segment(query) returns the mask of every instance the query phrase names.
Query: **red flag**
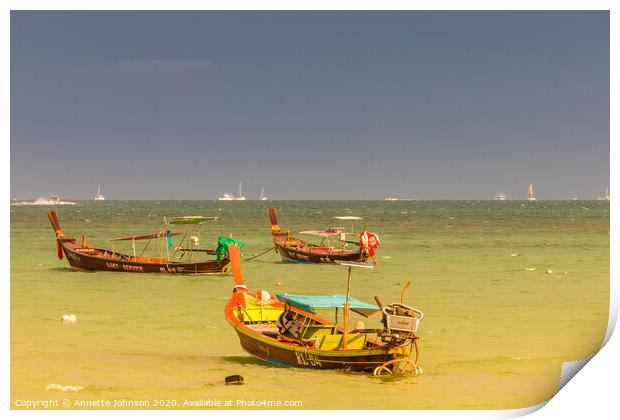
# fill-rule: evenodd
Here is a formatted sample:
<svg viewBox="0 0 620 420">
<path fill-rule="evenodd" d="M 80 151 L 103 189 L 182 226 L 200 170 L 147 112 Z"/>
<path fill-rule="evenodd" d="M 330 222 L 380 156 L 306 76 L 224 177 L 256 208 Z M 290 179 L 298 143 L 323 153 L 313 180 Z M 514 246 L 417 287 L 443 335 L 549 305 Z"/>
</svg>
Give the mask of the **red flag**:
<svg viewBox="0 0 620 420">
<path fill-rule="evenodd" d="M 59 259 L 62 260 L 63 258 L 63 251 L 62 246 L 60 242 L 61 241 L 57 241 L 57 254 Z"/>
<path fill-rule="evenodd" d="M 378 235 L 373 233 L 367 232 L 365 228 L 364 231 L 360 234 L 359 238 L 359 242 L 362 249 L 367 250 L 369 256 L 374 257 L 375 255 L 375 250 L 379 245 L 380 243 Z"/>
</svg>

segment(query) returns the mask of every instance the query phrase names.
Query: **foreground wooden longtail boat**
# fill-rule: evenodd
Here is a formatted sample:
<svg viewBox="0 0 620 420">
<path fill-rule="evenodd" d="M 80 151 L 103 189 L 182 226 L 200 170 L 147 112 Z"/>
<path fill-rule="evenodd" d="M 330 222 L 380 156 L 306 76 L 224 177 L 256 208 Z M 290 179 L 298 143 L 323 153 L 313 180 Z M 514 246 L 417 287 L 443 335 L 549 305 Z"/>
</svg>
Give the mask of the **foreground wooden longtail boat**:
<svg viewBox="0 0 620 420">
<path fill-rule="evenodd" d="M 293 236 L 291 231 L 282 231 L 277 222 L 276 209 L 270 207 L 268 211 L 270 216 L 272 238 L 276 252 L 280 255 L 283 261 L 288 262 L 323 263 L 333 263 L 337 260 L 365 262 L 371 256 L 374 261 L 375 250 L 379 245 L 378 235 L 366 231 L 366 229 L 360 234 L 357 242 L 346 240 L 346 235 L 353 234 L 353 221 L 362 219 L 354 216 L 338 216 L 333 219 L 352 221 L 352 232 L 345 232 L 343 227 L 330 228 L 323 230 L 304 231 L 300 233 L 321 237 L 321 244 L 316 244 L 302 240 Z M 332 246 L 329 242 L 329 237 L 337 237 L 340 246 Z"/>
<path fill-rule="evenodd" d="M 75 238 L 66 238 L 60 226 L 56 212 L 49 211 L 48 216 L 56 235 L 58 258 L 62 259 L 64 253 L 72 269 L 84 271 L 110 271 L 152 273 L 209 274 L 221 273 L 226 271 L 230 261 L 227 252 L 227 243 L 241 243 L 221 236 L 218 240 L 218 250 L 199 249 L 199 237 L 187 231 L 171 231 L 169 226 L 180 225 L 200 225 L 208 221 L 217 219 L 215 217 L 193 216 L 186 217 L 164 218 L 163 228 L 155 233 L 113 239 L 117 241 L 131 241 L 133 253 L 130 255 L 113 250 L 89 246 L 84 235 L 80 244 Z M 143 253 L 151 241 L 161 238 L 160 257 L 143 256 Z M 197 261 L 192 261 L 194 254 L 217 255 L 216 259 Z M 172 247 L 172 236 L 184 235 L 180 245 L 186 242 L 187 246 Z M 148 241 L 141 254 L 136 253 L 136 241 Z"/>
<path fill-rule="evenodd" d="M 244 284 L 241 269 L 239 248 L 231 245 L 229 249 L 235 284 L 232 296 L 225 308 L 225 317 L 238 334 L 242 348 L 247 352 L 267 362 L 282 366 L 321 369 L 341 369 L 355 371 L 370 371 L 376 375 L 396 373 L 403 374 L 419 374 L 421 370 L 417 363 L 419 354 L 416 331 L 424 315 L 418 310 L 399 302 L 384 307 L 375 296 L 378 306 L 367 304 L 350 297 L 352 267 L 373 268 L 370 264 L 340 261 L 336 263 L 349 267 L 347 295 L 320 296 L 278 295 L 274 298 L 264 291 L 252 294 Z M 350 310 L 367 317 L 383 312 L 382 328 L 366 329 L 360 325 L 350 330 L 349 320 Z M 316 308 L 334 308 L 338 318 L 338 310 L 342 308 L 343 325 L 339 326 L 314 314 Z"/>
</svg>

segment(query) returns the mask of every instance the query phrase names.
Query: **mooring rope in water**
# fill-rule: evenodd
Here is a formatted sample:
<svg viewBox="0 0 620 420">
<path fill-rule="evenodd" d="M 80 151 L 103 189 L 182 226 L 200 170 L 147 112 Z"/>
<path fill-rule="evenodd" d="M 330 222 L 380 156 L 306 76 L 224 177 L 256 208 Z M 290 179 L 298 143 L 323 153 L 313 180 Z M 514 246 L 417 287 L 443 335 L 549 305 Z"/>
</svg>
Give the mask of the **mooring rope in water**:
<svg viewBox="0 0 620 420">
<path fill-rule="evenodd" d="M 274 249 L 275 247 L 276 246 L 272 246 L 272 247 L 261 253 L 249 258 L 244 260 L 245 261 L 249 261 L 254 259 L 265 254 L 270 251 Z"/>
</svg>

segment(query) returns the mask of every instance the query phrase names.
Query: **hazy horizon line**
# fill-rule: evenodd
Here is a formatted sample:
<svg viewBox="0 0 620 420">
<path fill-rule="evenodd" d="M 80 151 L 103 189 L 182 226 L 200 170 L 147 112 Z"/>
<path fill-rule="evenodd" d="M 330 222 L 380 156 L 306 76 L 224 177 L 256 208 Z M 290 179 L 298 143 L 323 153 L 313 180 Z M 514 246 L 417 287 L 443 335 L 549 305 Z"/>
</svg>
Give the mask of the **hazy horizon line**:
<svg viewBox="0 0 620 420">
<path fill-rule="evenodd" d="M 393 202 L 432 201 L 531 201 L 526 198 L 519 198 L 500 200 L 493 198 L 443 198 L 398 198 L 395 200 L 388 200 L 384 198 L 302 198 L 280 198 L 265 200 L 256 199 L 236 200 L 221 200 L 210 198 L 204 198 L 200 199 L 194 198 L 107 198 L 102 201 L 198 201 L 231 202 L 263 201 L 263 202 L 286 201 L 376 201 Z M 595 197 L 575 197 L 565 198 L 541 198 L 537 197 L 534 201 L 573 201 L 577 200 L 596 201 L 611 201 Z M 73 200 L 83 202 L 98 201 L 93 198 L 72 198 L 70 197 L 62 200 Z M 11 198 L 11 202 L 21 200 L 31 200 L 44 199 L 47 197 L 37 197 L 35 198 L 29 197 L 27 198 Z"/>
</svg>

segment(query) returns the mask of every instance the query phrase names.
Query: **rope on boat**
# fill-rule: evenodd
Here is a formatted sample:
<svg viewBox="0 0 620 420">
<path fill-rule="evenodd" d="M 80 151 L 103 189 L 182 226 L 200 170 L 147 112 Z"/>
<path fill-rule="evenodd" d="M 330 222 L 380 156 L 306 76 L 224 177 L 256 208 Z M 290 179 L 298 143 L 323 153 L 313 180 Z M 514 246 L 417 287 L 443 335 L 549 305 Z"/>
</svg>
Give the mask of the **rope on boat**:
<svg viewBox="0 0 620 420">
<path fill-rule="evenodd" d="M 249 261 L 254 259 L 265 254 L 270 251 L 274 249 L 275 247 L 276 246 L 272 246 L 272 247 L 261 253 L 253 256 L 253 257 L 248 258 L 243 261 Z"/>
</svg>

